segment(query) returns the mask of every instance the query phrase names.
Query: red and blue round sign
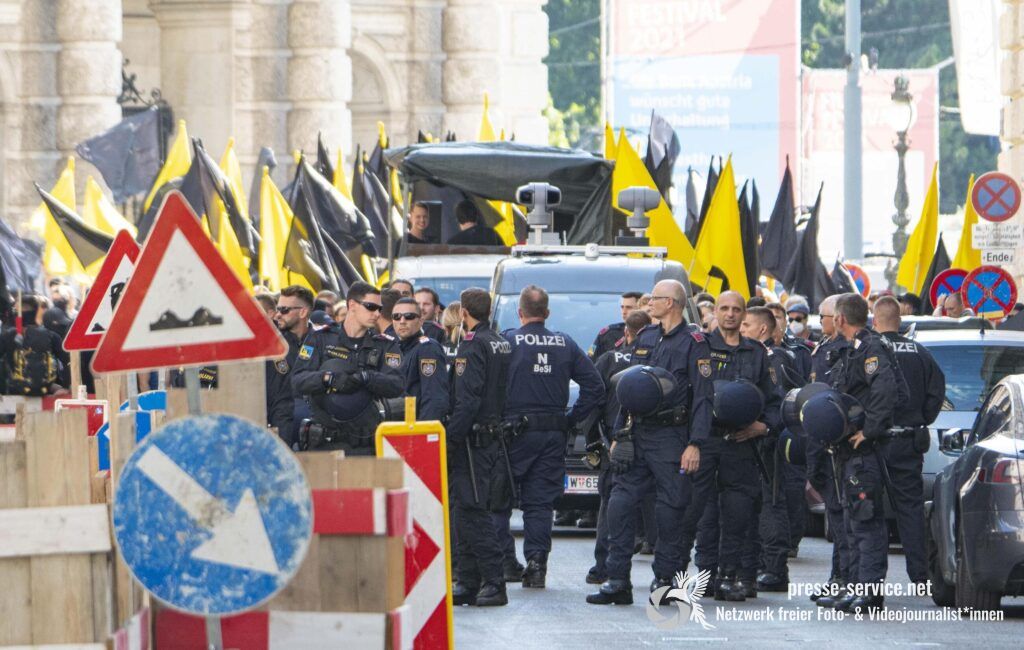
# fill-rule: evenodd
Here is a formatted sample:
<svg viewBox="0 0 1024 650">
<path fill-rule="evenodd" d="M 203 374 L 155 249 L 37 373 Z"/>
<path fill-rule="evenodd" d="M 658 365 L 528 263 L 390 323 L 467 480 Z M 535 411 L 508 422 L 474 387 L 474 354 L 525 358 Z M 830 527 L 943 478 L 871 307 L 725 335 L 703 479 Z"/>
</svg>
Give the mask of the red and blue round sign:
<svg viewBox="0 0 1024 650">
<path fill-rule="evenodd" d="M 1000 267 L 987 265 L 983 265 L 968 273 L 963 282 L 961 289 L 961 296 L 965 305 L 971 308 L 976 315 L 992 318 L 1000 318 L 1009 313 L 1017 300 L 1017 288 L 1012 276 Z"/>
<path fill-rule="evenodd" d="M 865 298 L 870 294 L 871 284 L 870 278 L 865 270 L 858 265 L 850 262 L 843 262 L 843 264 L 849 272 L 856 286 L 857 291 Z"/>
<path fill-rule="evenodd" d="M 1000 172 L 988 172 L 979 177 L 975 182 L 971 194 L 972 204 L 979 216 L 991 222 L 1001 222 L 1007 220 L 1016 214 L 1020 207 L 1022 199 L 1020 185 L 1010 176 Z"/>
<path fill-rule="evenodd" d="M 930 287 L 929 292 L 930 301 L 932 305 L 937 306 L 942 299 L 947 295 L 960 291 L 968 272 L 961 269 L 948 269 L 936 275 Z"/>
</svg>

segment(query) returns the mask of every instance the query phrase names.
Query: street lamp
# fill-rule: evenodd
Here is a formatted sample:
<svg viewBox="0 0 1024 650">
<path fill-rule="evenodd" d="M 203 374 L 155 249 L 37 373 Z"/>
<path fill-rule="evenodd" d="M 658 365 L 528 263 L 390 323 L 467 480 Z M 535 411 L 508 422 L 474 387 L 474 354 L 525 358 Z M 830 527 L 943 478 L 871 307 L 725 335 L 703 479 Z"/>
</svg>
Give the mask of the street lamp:
<svg viewBox="0 0 1024 650">
<path fill-rule="evenodd" d="M 917 116 L 912 94 L 908 91 L 909 79 L 900 73 L 895 80 L 888 116 L 890 125 L 897 133 L 897 139 L 893 146 L 898 156 L 898 174 L 894 202 L 896 214 L 891 218 L 896 227 L 892 238 L 895 260 L 890 260 L 885 272 L 890 290 L 896 291 L 897 264 L 905 252 L 909 236 L 906 229 L 910 221 L 906 211 L 909 203 L 906 179 L 905 157 L 909 147 L 907 135 L 914 124 Z"/>
</svg>

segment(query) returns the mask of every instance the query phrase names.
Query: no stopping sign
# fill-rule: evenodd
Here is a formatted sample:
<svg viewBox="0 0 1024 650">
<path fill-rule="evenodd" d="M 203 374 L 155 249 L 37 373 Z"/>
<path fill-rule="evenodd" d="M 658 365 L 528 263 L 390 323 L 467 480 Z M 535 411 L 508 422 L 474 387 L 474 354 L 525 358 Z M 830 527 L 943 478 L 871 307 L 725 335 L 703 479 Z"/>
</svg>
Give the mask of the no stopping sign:
<svg viewBox="0 0 1024 650">
<path fill-rule="evenodd" d="M 969 306 L 976 315 L 994 318 L 999 318 L 1009 313 L 1017 299 L 1017 288 L 1012 276 L 1000 267 L 992 266 L 980 266 L 970 272 L 964 280 L 961 290 L 961 296 L 965 305 Z"/>
</svg>

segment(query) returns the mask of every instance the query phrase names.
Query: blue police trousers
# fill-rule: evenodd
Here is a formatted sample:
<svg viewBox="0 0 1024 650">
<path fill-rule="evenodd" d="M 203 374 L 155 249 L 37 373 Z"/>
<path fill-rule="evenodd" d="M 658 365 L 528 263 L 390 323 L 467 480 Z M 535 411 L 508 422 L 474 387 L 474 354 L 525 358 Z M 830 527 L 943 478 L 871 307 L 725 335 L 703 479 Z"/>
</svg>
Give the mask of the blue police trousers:
<svg viewBox="0 0 1024 650">
<path fill-rule="evenodd" d="M 907 572 L 911 581 L 923 581 L 928 579 L 924 534 L 925 528 L 923 482 L 922 472 L 923 466 L 923 454 L 914 449 L 914 440 L 910 437 L 898 437 L 886 442 L 884 449 L 884 456 L 892 488 L 897 528 L 905 556 Z"/>
<path fill-rule="evenodd" d="M 487 507 L 490 489 L 490 476 L 495 470 L 498 451 L 496 442 L 487 447 L 471 449 L 476 490 L 474 494 L 465 442 L 459 442 L 448 448 L 448 461 L 451 498 L 452 526 L 455 531 L 456 545 L 453 563 L 457 568 L 457 580 L 470 587 L 478 586 L 483 582 L 502 582 L 501 555 L 491 515 Z"/>
<path fill-rule="evenodd" d="M 857 584 L 881 583 L 887 573 L 888 533 L 882 497 L 883 492 L 882 471 L 878 457 L 869 451 L 865 454 L 851 456 L 843 463 L 843 501 L 847 538 L 850 550 L 849 582 Z"/>
<path fill-rule="evenodd" d="M 636 532 L 636 512 L 646 494 L 653 488 L 656 492 L 655 511 L 658 533 L 653 566 L 655 577 L 668 580 L 685 567 L 680 551 L 681 522 L 691 494 L 690 476 L 680 474 L 680 459 L 683 447 L 679 434 L 670 428 L 650 432 L 642 432 L 634 437 L 635 459 L 629 469 L 616 475 L 608 506 L 609 554 L 606 562 L 607 574 L 610 579 L 629 579 Z"/>
<path fill-rule="evenodd" d="M 537 431 L 525 431 L 515 437 L 510 447 L 510 460 L 513 474 L 519 490 L 519 507 L 523 511 L 524 533 L 523 549 L 526 560 L 537 558 L 542 562 L 546 560 L 551 548 L 554 503 L 563 494 L 565 478 L 565 434 L 560 431 Z M 498 533 L 505 557 L 514 556 L 514 543 L 508 528 L 511 510 L 494 515 L 501 520 Z M 500 459 L 495 471 L 506 471 L 504 460 Z"/>
<path fill-rule="evenodd" d="M 712 435 L 703 444 L 700 451 L 700 467 L 692 478 L 693 497 L 686 509 L 681 526 L 681 554 L 684 559 L 684 568 L 688 563 L 697 540 L 697 551 L 693 561 L 702 570 L 715 568 L 718 563 L 718 492 L 716 481 L 720 461 L 725 442 L 723 437 Z"/>
</svg>

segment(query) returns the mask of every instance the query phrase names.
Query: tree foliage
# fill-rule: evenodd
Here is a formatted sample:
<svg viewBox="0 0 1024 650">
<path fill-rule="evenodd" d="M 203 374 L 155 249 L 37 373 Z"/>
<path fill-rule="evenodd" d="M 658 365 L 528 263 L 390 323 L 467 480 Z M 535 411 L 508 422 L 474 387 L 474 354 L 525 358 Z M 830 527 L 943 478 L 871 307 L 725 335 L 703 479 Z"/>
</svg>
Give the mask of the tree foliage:
<svg viewBox="0 0 1024 650">
<path fill-rule="evenodd" d="M 548 85 L 551 96 L 551 105 L 546 113 L 551 127 L 550 139 L 552 144 L 566 144 L 576 146 L 585 132 L 599 129 L 601 125 L 600 30 L 599 18 L 601 0 L 549 0 L 545 7 L 549 23 L 549 54 L 545 61 L 548 65 Z"/>
</svg>

